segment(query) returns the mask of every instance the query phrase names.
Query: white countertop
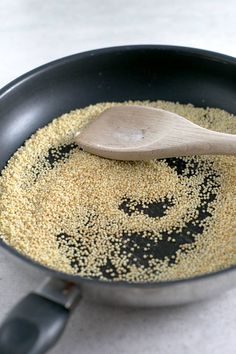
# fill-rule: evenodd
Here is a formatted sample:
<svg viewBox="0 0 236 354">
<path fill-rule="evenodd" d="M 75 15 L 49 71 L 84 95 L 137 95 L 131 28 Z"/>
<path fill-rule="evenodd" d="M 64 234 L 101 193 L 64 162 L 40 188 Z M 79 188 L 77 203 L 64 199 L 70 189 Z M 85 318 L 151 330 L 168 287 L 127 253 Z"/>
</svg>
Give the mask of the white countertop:
<svg viewBox="0 0 236 354">
<path fill-rule="evenodd" d="M 30 0 L 0 0 L 0 87 L 30 69 L 57 58 L 86 50 L 108 46 L 131 44 L 170 44 L 197 47 L 236 56 L 236 5 L 234 0 L 200 0 L 196 1 L 186 0 L 83 0 L 52 0 L 48 1 Z M 236 288 L 212 300 L 186 306 L 145 310 L 103 307 L 82 301 L 72 318 L 63 336 L 50 354 L 127 354 L 155 354 L 236 354 Z M 24 272 L 13 263 L 6 255 L 0 252 L 0 321 L 19 298 L 35 288 L 42 279 L 42 275 L 35 270 L 30 269 Z"/>
</svg>

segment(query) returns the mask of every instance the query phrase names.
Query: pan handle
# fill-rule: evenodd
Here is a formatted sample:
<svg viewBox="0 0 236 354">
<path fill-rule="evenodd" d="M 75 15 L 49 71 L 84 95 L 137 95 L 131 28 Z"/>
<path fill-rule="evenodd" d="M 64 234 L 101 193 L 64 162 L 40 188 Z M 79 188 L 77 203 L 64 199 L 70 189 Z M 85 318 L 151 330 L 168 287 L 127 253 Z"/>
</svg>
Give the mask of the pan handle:
<svg viewBox="0 0 236 354">
<path fill-rule="evenodd" d="M 45 283 L 36 291 L 23 298 L 12 310 L 8 315 L 0 328 L 0 354 L 43 354 L 56 343 L 64 329 L 70 314 L 80 299 L 80 290 L 75 284 L 66 282 L 58 279 L 47 279 Z"/>
</svg>

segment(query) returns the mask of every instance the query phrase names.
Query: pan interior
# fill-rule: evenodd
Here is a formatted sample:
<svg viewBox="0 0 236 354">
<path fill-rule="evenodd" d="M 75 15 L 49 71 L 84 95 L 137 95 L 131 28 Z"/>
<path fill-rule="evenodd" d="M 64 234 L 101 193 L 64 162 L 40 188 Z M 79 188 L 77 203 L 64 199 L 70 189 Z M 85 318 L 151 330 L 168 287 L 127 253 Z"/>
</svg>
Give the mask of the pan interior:
<svg viewBox="0 0 236 354">
<path fill-rule="evenodd" d="M 193 246 L 197 239 L 196 235 L 199 236 L 203 233 L 205 226 L 204 220 L 208 220 L 214 212 L 214 204 L 220 185 L 218 180 L 219 174 L 212 166 L 205 176 L 200 186 L 199 194 L 200 200 L 200 205 L 196 209 L 196 214 L 187 222 L 183 228 L 178 228 L 162 232 L 162 240 L 152 240 L 148 237 L 144 237 L 144 233 L 123 232 L 123 238 L 126 242 L 120 251 L 133 255 L 129 258 L 129 264 L 127 264 L 127 268 L 133 265 L 137 267 L 148 268 L 150 257 L 162 261 L 168 258 L 168 264 L 172 266 L 175 262 L 177 252 L 184 252 L 184 245 L 188 244 Z M 124 197 L 119 206 L 119 209 L 129 216 L 133 213 L 145 214 L 151 218 L 160 218 L 166 215 L 166 209 L 174 206 L 172 199 L 167 196 L 161 201 L 158 200 L 150 203 L 146 203 L 141 200 L 135 201 Z M 190 159 L 187 164 L 185 158 L 171 158 L 163 160 L 180 176 L 186 176 L 189 178 L 196 177 L 204 165 L 204 161 L 193 162 Z M 61 146 L 59 152 L 56 156 L 49 150 L 47 156 L 48 161 L 53 168 L 54 164 L 62 159 L 64 160 L 66 155 L 78 146 L 75 144 Z M 102 276 L 104 279 L 111 280 L 117 276 L 117 271 L 109 258 L 106 264 L 101 267 Z M 71 246 L 71 236 L 64 232 L 55 236 L 59 242 L 58 246 L 66 247 L 69 255 L 73 249 L 75 245 Z M 78 272 L 82 271 L 78 263 L 80 245 L 78 241 L 78 253 L 74 253 L 74 257 L 71 261 L 71 266 Z M 135 207 L 131 212 L 130 205 L 135 202 Z M 88 218 L 94 218 L 94 214 L 89 214 Z"/>
<path fill-rule="evenodd" d="M 231 159 L 220 157 L 186 157 L 144 162 L 122 162 L 104 159 L 82 152 L 73 141 L 74 132 L 109 107 L 111 103 L 102 103 L 63 115 L 33 135 L 16 154 L 11 161 L 3 176 L 2 185 L 8 191 L 2 195 L 7 206 L 3 212 L 6 220 L 11 220 L 11 233 L 6 222 L 2 222 L 2 233 L 8 243 L 45 265 L 65 272 L 97 279 L 118 281 L 123 280 L 135 282 L 142 281 L 173 280 L 206 273 L 211 269 L 219 269 L 230 263 L 230 256 L 224 264 L 225 257 L 222 252 L 231 247 L 231 235 L 218 232 L 220 228 L 216 222 L 219 212 L 218 201 L 225 203 L 224 192 L 233 175 L 223 166 L 231 166 Z M 160 101 L 154 102 L 139 102 L 134 103 L 184 112 L 190 119 L 211 124 L 211 116 L 215 115 L 215 127 L 221 129 L 221 119 L 225 119 L 225 129 L 236 130 L 232 116 L 224 111 L 196 108 L 192 106 Z M 221 251 L 213 237 L 215 231 L 217 235 L 218 244 L 222 241 Z M 232 212 L 226 220 L 228 224 L 226 230 L 230 227 Z M 207 264 L 218 247 L 219 254 Z M 12 209 L 16 217 L 12 220 Z M 224 188 L 221 184 L 225 177 Z M 228 238 L 229 248 L 225 245 Z"/>
</svg>

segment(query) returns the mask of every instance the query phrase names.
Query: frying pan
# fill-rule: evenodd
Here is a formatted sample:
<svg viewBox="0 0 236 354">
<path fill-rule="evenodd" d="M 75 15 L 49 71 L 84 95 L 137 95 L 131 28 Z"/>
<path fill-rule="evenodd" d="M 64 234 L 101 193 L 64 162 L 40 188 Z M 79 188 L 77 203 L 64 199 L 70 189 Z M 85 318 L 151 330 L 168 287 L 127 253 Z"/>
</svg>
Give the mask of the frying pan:
<svg viewBox="0 0 236 354">
<path fill-rule="evenodd" d="M 8 160 L 16 150 L 34 132 L 65 112 L 99 102 L 135 100 L 166 100 L 183 103 L 189 103 L 203 107 L 218 107 L 236 115 L 236 59 L 216 53 L 190 48 L 153 45 L 139 45 L 108 48 L 86 52 L 63 58 L 40 67 L 22 76 L 9 84 L 0 91 L 0 140 L 1 144 L 0 161 L 0 171 L 4 168 Z M 228 289 L 236 284 L 236 266 L 210 274 L 189 279 L 155 283 L 106 282 L 95 279 L 87 279 L 62 273 L 48 268 L 22 255 L 0 240 L 1 248 L 26 265 L 38 268 L 48 277 L 41 286 L 18 303 L 8 315 L 0 330 L 0 354 L 34 354 L 45 353 L 58 339 L 72 311 L 82 296 L 95 301 L 101 301 L 112 304 L 134 306 L 162 306 L 180 304 L 208 298 Z M 160 253 L 168 254 L 172 252 L 165 243 L 153 254 L 160 258 Z M 182 164 L 181 159 L 169 160 L 170 165 L 181 169 Z M 183 235 L 182 243 L 189 242 Z M 154 211 L 161 206 L 152 206 Z M 191 223 L 186 227 L 191 231 Z"/>
</svg>

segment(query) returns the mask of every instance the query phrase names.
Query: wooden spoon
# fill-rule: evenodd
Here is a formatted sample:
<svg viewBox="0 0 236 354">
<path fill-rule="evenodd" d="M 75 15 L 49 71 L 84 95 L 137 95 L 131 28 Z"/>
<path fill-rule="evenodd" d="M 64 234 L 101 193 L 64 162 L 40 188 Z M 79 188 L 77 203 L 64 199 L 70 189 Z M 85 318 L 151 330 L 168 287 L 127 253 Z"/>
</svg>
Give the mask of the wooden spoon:
<svg viewBox="0 0 236 354">
<path fill-rule="evenodd" d="M 236 135 L 220 133 L 203 128 L 176 114 L 159 109 L 149 108 L 142 106 L 128 105 L 130 106 L 117 106 L 107 109 L 97 118 L 76 134 L 75 140 L 78 145 L 86 151 L 99 156 L 111 159 L 124 160 L 144 160 L 182 156 L 197 155 L 220 154 L 231 155 L 236 154 Z"/>
</svg>

